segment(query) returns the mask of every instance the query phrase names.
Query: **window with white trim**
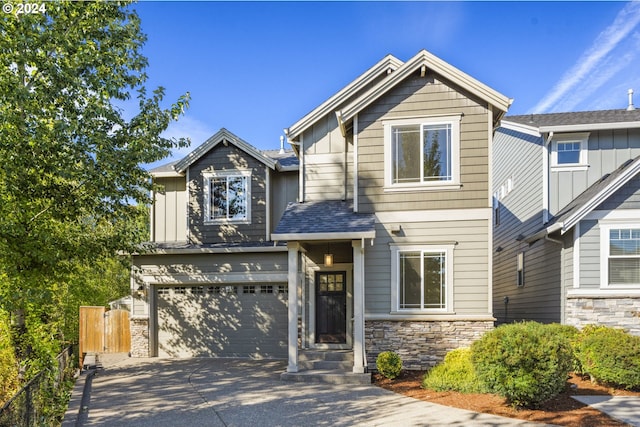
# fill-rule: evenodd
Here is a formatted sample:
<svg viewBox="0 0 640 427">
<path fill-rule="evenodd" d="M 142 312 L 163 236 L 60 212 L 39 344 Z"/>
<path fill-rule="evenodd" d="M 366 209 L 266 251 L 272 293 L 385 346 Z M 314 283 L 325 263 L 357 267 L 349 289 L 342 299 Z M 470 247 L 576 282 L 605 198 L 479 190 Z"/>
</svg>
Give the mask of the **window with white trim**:
<svg viewBox="0 0 640 427">
<path fill-rule="evenodd" d="M 250 222 L 250 184 L 251 176 L 250 172 L 240 172 L 238 173 L 232 173 L 216 174 L 210 173 L 204 174 L 205 198 L 205 222 Z"/>
<path fill-rule="evenodd" d="M 627 227 L 622 228 L 609 228 L 608 235 L 607 283 L 609 286 L 626 285 L 640 285 L 640 227 L 635 228 Z"/>
<path fill-rule="evenodd" d="M 430 312 L 447 312 L 452 310 L 453 245 L 437 246 L 427 246 L 392 246 L 392 297 L 393 311 L 404 312 L 408 311 L 425 313 Z"/>
<path fill-rule="evenodd" d="M 385 185 L 386 189 L 414 188 L 418 186 L 428 187 L 455 184 L 459 184 L 459 158 L 460 116 L 439 117 L 391 120 L 383 122 L 385 129 Z"/>
<path fill-rule="evenodd" d="M 588 167 L 588 143 L 589 133 L 579 133 L 577 134 L 563 134 L 554 136 L 551 145 L 551 167 L 564 168 Z"/>
</svg>

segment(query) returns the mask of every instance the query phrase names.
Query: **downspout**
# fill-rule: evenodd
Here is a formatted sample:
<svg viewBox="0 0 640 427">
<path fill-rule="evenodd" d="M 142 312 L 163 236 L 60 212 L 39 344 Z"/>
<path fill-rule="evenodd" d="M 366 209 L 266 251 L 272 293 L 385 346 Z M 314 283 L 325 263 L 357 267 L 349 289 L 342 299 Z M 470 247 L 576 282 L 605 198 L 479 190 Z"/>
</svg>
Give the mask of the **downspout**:
<svg viewBox="0 0 640 427">
<path fill-rule="evenodd" d="M 554 135 L 553 131 L 549 133 L 547 137 L 543 144 L 543 148 L 542 152 L 543 156 L 543 178 L 542 183 L 543 201 L 542 199 L 543 207 L 542 211 L 543 215 L 543 224 L 549 223 L 549 205 L 550 207 L 549 194 L 550 194 L 549 189 L 550 172 L 549 163 L 549 150 L 548 148 Z"/>
<path fill-rule="evenodd" d="M 359 198 L 358 195 L 359 188 L 358 187 L 358 123 L 358 115 L 356 115 L 353 120 L 353 147 L 354 145 L 353 162 L 354 166 L 353 167 L 353 209 L 356 214 L 359 208 L 358 203 Z"/>
</svg>

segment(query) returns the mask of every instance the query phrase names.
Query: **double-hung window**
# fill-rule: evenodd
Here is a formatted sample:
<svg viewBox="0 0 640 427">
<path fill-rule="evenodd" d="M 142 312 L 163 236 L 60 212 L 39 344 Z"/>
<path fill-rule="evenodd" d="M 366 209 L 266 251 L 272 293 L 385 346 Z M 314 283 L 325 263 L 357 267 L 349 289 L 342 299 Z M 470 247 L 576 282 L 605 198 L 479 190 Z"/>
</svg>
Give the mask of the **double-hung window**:
<svg viewBox="0 0 640 427">
<path fill-rule="evenodd" d="M 452 310 L 453 245 L 444 246 L 392 246 L 392 289 L 393 311 L 402 312 L 408 311 L 417 312 L 446 312 Z"/>
<path fill-rule="evenodd" d="M 620 286 L 640 286 L 640 226 L 612 225 L 602 227 L 601 237 L 604 241 L 601 246 L 604 250 L 603 263 L 601 270 L 603 275 L 604 285 L 613 287 Z"/>
<path fill-rule="evenodd" d="M 238 173 L 210 174 L 204 174 L 205 196 L 205 222 L 250 222 L 250 185 L 251 177 L 250 173 L 240 172 Z"/>
<path fill-rule="evenodd" d="M 390 190 L 406 188 L 445 186 L 459 183 L 459 158 L 460 116 L 439 117 L 391 120 L 383 122 L 385 129 L 385 189 Z"/>
</svg>

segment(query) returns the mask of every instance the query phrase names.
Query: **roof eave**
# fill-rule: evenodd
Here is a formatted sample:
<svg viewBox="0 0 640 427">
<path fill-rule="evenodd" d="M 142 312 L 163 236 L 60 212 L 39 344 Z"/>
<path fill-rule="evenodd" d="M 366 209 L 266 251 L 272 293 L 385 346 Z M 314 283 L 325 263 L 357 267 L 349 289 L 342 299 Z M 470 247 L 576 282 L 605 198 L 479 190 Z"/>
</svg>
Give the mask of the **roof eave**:
<svg viewBox="0 0 640 427">
<path fill-rule="evenodd" d="M 624 122 L 602 123 L 591 123 L 567 125 L 559 125 L 539 126 L 538 128 L 540 133 L 557 132 L 572 132 L 585 131 L 608 130 L 640 128 L 640 121 L 635 121 L 633 122 Z"/>
<path fill-rule="evenodd" d="M 336 232 L 314 233 L 271 233 L 271 239 L 275 241 L 309 241 L 332 240 L 350 240 L 366 238 L 375 238 L 375 230 L 367 230 L 369 231 Z"/>
</svg>

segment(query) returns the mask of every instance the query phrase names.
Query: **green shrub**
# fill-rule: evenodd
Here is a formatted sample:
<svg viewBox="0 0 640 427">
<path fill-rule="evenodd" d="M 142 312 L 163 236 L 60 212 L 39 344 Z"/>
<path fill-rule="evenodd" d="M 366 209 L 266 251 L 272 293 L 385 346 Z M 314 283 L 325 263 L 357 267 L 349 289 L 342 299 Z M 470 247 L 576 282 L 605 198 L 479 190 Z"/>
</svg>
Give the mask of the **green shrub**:
<svg viewBox="0 0 640 427">
<path fill-rule="evenodd" d="M 504 397 L 513 405 L 523 407 L 535 407 L 558 394 L 564 389 L 573 360 L 571 345 L 565 333 L 558 333 L 559 330 L 566 331 L 556 326 L 545 325 L 535 322 L 526 322 L 503 325 L 487 333 L 472 345 L 472 360 L 478 376 L 488 390 Z"/>
<path fill-rule="evenodd" d="M 597 382 L 627 389 L 640 389 L 640 337 L 631 335 L 620 329 L 601 326 L 589 326 L 584 329 L 574 342 L 575 353 L 579 363 L 581 373 L 588 374 Z"/>
<path fill-rule="evenodd" d="M 385 351 L 380 353 L 377 357 L 376 362 L 377 369 L 381 374 L 387 378 L 392 379 L 396 378 L 400 373 L 402 369 L 402 361 L 400 357 L 397 353 L 390 351 Z"/>
<path fill-rule="evenodd" d="M 15 356 L 13 347 L 11 343 L 9 331 L 9 317 L 6 312 L 0 310 L 0 407 L 7 400 L 17 391 L 19 382 L 18 379 L 18 364 Z"/>
<path fill-rule="evenodd" d="M 438 391 L 446 391 L 451 390 L 466 393 L 482 393 L 486 391 L 483 385 L 476 374 L 471 358 L 471 350 L 468 348 L 460 348 L 449 352 L 445 357 L 444 361 L 433 368 L 424 376 L 422 383 L 422 387 Z"/>
</svg>

